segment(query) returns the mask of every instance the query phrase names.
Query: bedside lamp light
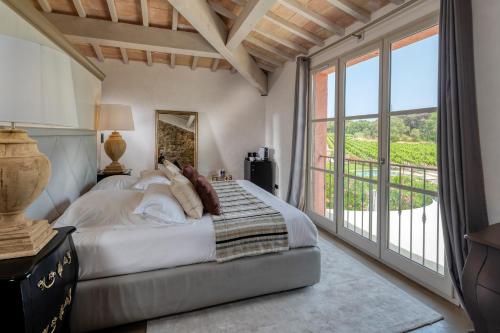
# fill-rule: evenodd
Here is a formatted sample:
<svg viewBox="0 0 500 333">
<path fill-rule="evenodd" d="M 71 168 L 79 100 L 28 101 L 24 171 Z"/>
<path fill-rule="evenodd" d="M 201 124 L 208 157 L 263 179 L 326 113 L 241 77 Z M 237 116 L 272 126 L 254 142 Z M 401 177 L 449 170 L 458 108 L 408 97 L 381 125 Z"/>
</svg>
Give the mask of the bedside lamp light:
<svg viewBox="0 0 500 333">
<path fill-rule="evenodd" d="M 67 55 L 53 49 L 20 39 L 0 35 L 0 122 L 10 123 L 9 127 L 0 130 L 0 260 L 35 255 L 49 242 L 56 233 L 46 220 L 33 221 L 26 218 L 24 214 L 25 209 L 41 194 L 48 183 L 51 172 L 50 162 L 45 155 L 39 152 L 36 141 L 29 137 L 25 130 L 15 128 L 15 124 L 55 126 L 77 126 L 76 102 L 74 91 L 70 60 Z"/>
<path fill-rule="evenodd" d="M 126 149 L 126 143 L 123 139 L 118 130 L 134 130 L 134 125 L 131 107 L 126 105 L 114 104 L 103 104 L 100 106 L 99 119 L 99 124 L 98 126 L 99 130 L 112 130 L 112 132 L 104 144 L 105 152 L 112 161 L 109 165 L 104 168 L 104 173 L 121 173 L 126 170 L 124 165 L 118 162 L 118 161 L 124 153 Z"/>
</svg>

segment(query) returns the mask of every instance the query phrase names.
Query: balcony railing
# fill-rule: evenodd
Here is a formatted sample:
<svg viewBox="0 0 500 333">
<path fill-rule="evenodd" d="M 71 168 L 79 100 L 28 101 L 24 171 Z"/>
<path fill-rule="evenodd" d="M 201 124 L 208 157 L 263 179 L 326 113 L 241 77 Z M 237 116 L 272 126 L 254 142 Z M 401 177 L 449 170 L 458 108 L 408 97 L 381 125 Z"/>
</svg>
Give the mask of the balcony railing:
<svg viewBox="0 0 500 333">
<path fill-rule="evenodd" d="M 421 166 L 390 163 L 388 203 L 388 248 L 411 260 L 439 273 L 444 275 L 444 251 L 438 199 L 438 177 L 437 168 L 429 166 Z M 349 158 L 344 160 L 344 190 L 343 205 L 344 227 L 372 241 L 377 241 L 378 218 L 377 209 L 377 203 L 379 168 L 378 162 L 373 160 L 362 160 Z M 318 199 L 323 197 L 324 217 L 334 220 L 334 156 L 320 156 L 322 162 L 312 169 L 324 172 L 323 188 L 313 186 L 313 198 Z"/>
</svg>

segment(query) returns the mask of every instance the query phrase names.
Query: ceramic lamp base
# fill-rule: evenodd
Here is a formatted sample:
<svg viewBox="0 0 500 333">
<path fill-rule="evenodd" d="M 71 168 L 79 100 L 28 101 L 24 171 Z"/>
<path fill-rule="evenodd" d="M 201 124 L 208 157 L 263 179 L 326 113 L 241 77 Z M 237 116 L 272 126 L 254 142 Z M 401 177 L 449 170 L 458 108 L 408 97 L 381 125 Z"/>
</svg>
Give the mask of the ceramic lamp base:
<svg viewBox="0 0 500 333">
<path fill-rule="evenodd" d="M 112 161 L 103 171 L 105 173 L 121 173 L 126 170 L 125 166 L 118 162 L 118 161 L 124 153 L 126 149 L 126 143 L 123 139 L 119 132 L 113 131 L 108 138 L 104 144 L 105 151 L 108 156 Z"/>
<path fill-rule="evenodd" d="M 0 226 L 0 260 L 16 258 L 36 255 L 57 233 L 46 220 L 38 220 L 36 221 L 27 221 L 26 225 L 21 227 L 1 228 Z"/>
</svg>

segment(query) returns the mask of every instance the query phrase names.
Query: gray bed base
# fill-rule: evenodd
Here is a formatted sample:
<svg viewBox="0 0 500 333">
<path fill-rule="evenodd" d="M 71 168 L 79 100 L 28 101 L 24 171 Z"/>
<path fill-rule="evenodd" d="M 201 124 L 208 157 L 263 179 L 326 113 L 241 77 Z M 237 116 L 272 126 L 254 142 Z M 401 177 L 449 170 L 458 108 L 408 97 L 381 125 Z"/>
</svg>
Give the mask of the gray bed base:
<svg viewBox="0 0 500 333">
<path fill-rule="evenodd" d="M 320 281 L 320 250 L 316 247 L 306 247 L 275 254 L 264 255 L 244 258 L 220 264 L 214 262 L 198 264 L 91 280 L 78 282 L 71 317 L 72 332 L 85 332 L 179 313 L 252 297 L 272 293 L 313 285 Z"/>
</svg>

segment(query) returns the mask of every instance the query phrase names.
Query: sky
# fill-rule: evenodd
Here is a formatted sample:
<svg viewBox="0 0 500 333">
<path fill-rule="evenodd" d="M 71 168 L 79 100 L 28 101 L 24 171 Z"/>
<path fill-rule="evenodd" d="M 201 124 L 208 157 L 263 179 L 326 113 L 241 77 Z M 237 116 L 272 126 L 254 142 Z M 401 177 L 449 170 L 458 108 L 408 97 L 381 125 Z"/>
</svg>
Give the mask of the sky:
<svg viewBox="0 0 500 333">
<path fill-rule="evenodd" d="M 436 35 L 391 52 L 391 111 L 397 111 L 433 107 L 437 106 L 438 58 L 438 36 Z M 375 57 L 349 67 L 346 71 L 346 116 L 378 114 L 379 80 L 379 65 L 380 57 Z M 327 109 L 329 118 L 334 116 L 335 88 L 335 73 L 328 75 L 328 104 Z"/>
</svg>

